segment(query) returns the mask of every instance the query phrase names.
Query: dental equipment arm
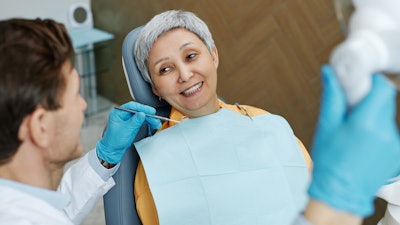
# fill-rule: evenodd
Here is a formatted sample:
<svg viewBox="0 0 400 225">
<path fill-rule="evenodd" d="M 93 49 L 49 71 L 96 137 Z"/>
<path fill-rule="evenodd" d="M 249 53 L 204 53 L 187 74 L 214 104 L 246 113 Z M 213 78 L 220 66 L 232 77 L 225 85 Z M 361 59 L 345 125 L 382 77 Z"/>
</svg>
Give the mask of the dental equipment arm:
<svg viewBox="0 0 400 225">
<path fill-rule="evenodd" d="M 372 74 L 377 72 L 400 73 L 400 0 L 353 0 L 355 10 L 349 21 L 348 35 L 344 42 L 338 45 L 334 50 L 331 56 L 330 63 L 334 69 L 345 92 L 347 100 L 349 106 L 353 106 L 363 99 L 370 89 L 372 80 Z"/>
</svg>

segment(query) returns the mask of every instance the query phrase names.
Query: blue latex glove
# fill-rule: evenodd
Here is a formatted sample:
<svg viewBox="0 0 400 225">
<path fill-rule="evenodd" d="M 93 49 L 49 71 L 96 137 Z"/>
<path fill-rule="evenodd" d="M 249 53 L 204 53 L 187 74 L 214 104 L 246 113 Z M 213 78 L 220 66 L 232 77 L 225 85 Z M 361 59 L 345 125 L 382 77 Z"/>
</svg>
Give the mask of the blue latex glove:
<svg viewBox="0 0 400 225">
<path fill-rule="evenodd" d="M 344 211 L 363 217 L 370 215 L 374 209 L 373 203 L 377 190 L 390 178 L 395 176 L 400 169 L 400 139 L 395 120 L 396 108 L 396 89 L 381 75 L 373 75 L 373 86 L 369 94 L 357 105 L 349 110 L 346 105 L 346 99 L 331 67 L 325 65 L 322 69 L 322 76 L 324 89 L 322 98 L 320 115 L 312 148 L 312 157 L 314 161 L 313 172 L 313 178 L 309 190 L 310 197 L 325 203 L 336 209 Z"/>
<path fill-rule="evenodd" d="M 115 165 L 121 161 L 126 150 L 130 147 L 143 123 L 146 121 L 152 129 L 157 129 L 161 127 L 161 120 L 145 116 L 145 114 L 155 114 L 156 110 L 152 107 L 135 102 L 129 102 L 121 106 L 122 107 L 128 109 L 134 110 L 139 112 L 135 114 L 113 108 L 110 113 L 106 130 L 103 137 L 98 141 L 96 146 L 97 156 L 107 162 Z"/>
</svg>

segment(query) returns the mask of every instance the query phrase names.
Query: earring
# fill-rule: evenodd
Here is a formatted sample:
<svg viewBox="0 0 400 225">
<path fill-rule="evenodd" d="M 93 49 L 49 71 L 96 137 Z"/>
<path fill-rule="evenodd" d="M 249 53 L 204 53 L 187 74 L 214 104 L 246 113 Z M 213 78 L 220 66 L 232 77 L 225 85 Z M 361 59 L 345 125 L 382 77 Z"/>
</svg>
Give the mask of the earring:
<svg viewBox="0 0 400 225">
<path fill-rule="evenodd" d="M 159 97 L 159 101 L 162 101 L 162 97 L 160 95 Z"/>
</svg>

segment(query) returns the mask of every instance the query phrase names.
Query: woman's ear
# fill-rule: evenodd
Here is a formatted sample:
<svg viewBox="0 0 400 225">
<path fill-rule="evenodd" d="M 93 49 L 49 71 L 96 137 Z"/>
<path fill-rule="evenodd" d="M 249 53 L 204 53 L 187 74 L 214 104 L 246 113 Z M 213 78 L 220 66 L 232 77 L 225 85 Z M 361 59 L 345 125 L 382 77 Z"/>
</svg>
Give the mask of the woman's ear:
<svg viewBox="0 0 400 225">
<path fill-rule="evenodd" d="M 25 117 L 21 124 L 19 129 L 18 136 L 20 140 L 25 141 L 29 138 L 32 143 L 42 148 L 45 148 L 49 146 L 51 142 L 52 134 L 55 131 L 50 128 L 53 126 L 52 121 L 49 117 L 50 116 L 48 111 L 38 106 L 29 116 Z"/>
<path fill-rule="evenodd" d="M 157 96 L 160 98 L 161 98 L 161 96 L 159 92 L 154 86 L 153 84 L 152 87 L 152 92 Z"/>
<path fill-rule="evenodd" d="M 213 52 L 213 59 L 215 67 L 218 68 L 219 62 L 218 51 L 216 47 L 214 47 Z"/>
</svg>

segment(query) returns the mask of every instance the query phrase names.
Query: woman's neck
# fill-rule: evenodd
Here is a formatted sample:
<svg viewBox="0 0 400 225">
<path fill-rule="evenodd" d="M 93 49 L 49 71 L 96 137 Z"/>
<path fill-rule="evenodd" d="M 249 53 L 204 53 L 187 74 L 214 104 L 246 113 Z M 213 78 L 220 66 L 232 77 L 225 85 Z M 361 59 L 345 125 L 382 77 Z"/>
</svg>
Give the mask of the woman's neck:
<svg viewBox="0 0 400 225">
<path fill-rule="evenodd" d="M 221 107 L 220 108 L 219 100 L 216 98 L 214 102 L 206 107 L 201 109 L 201 110 L 190 111 L 188 112 L 182 113 L 185 117 L 190 118 L 195 118 L 205 116 L 218 112 Z"/>
</svg>

